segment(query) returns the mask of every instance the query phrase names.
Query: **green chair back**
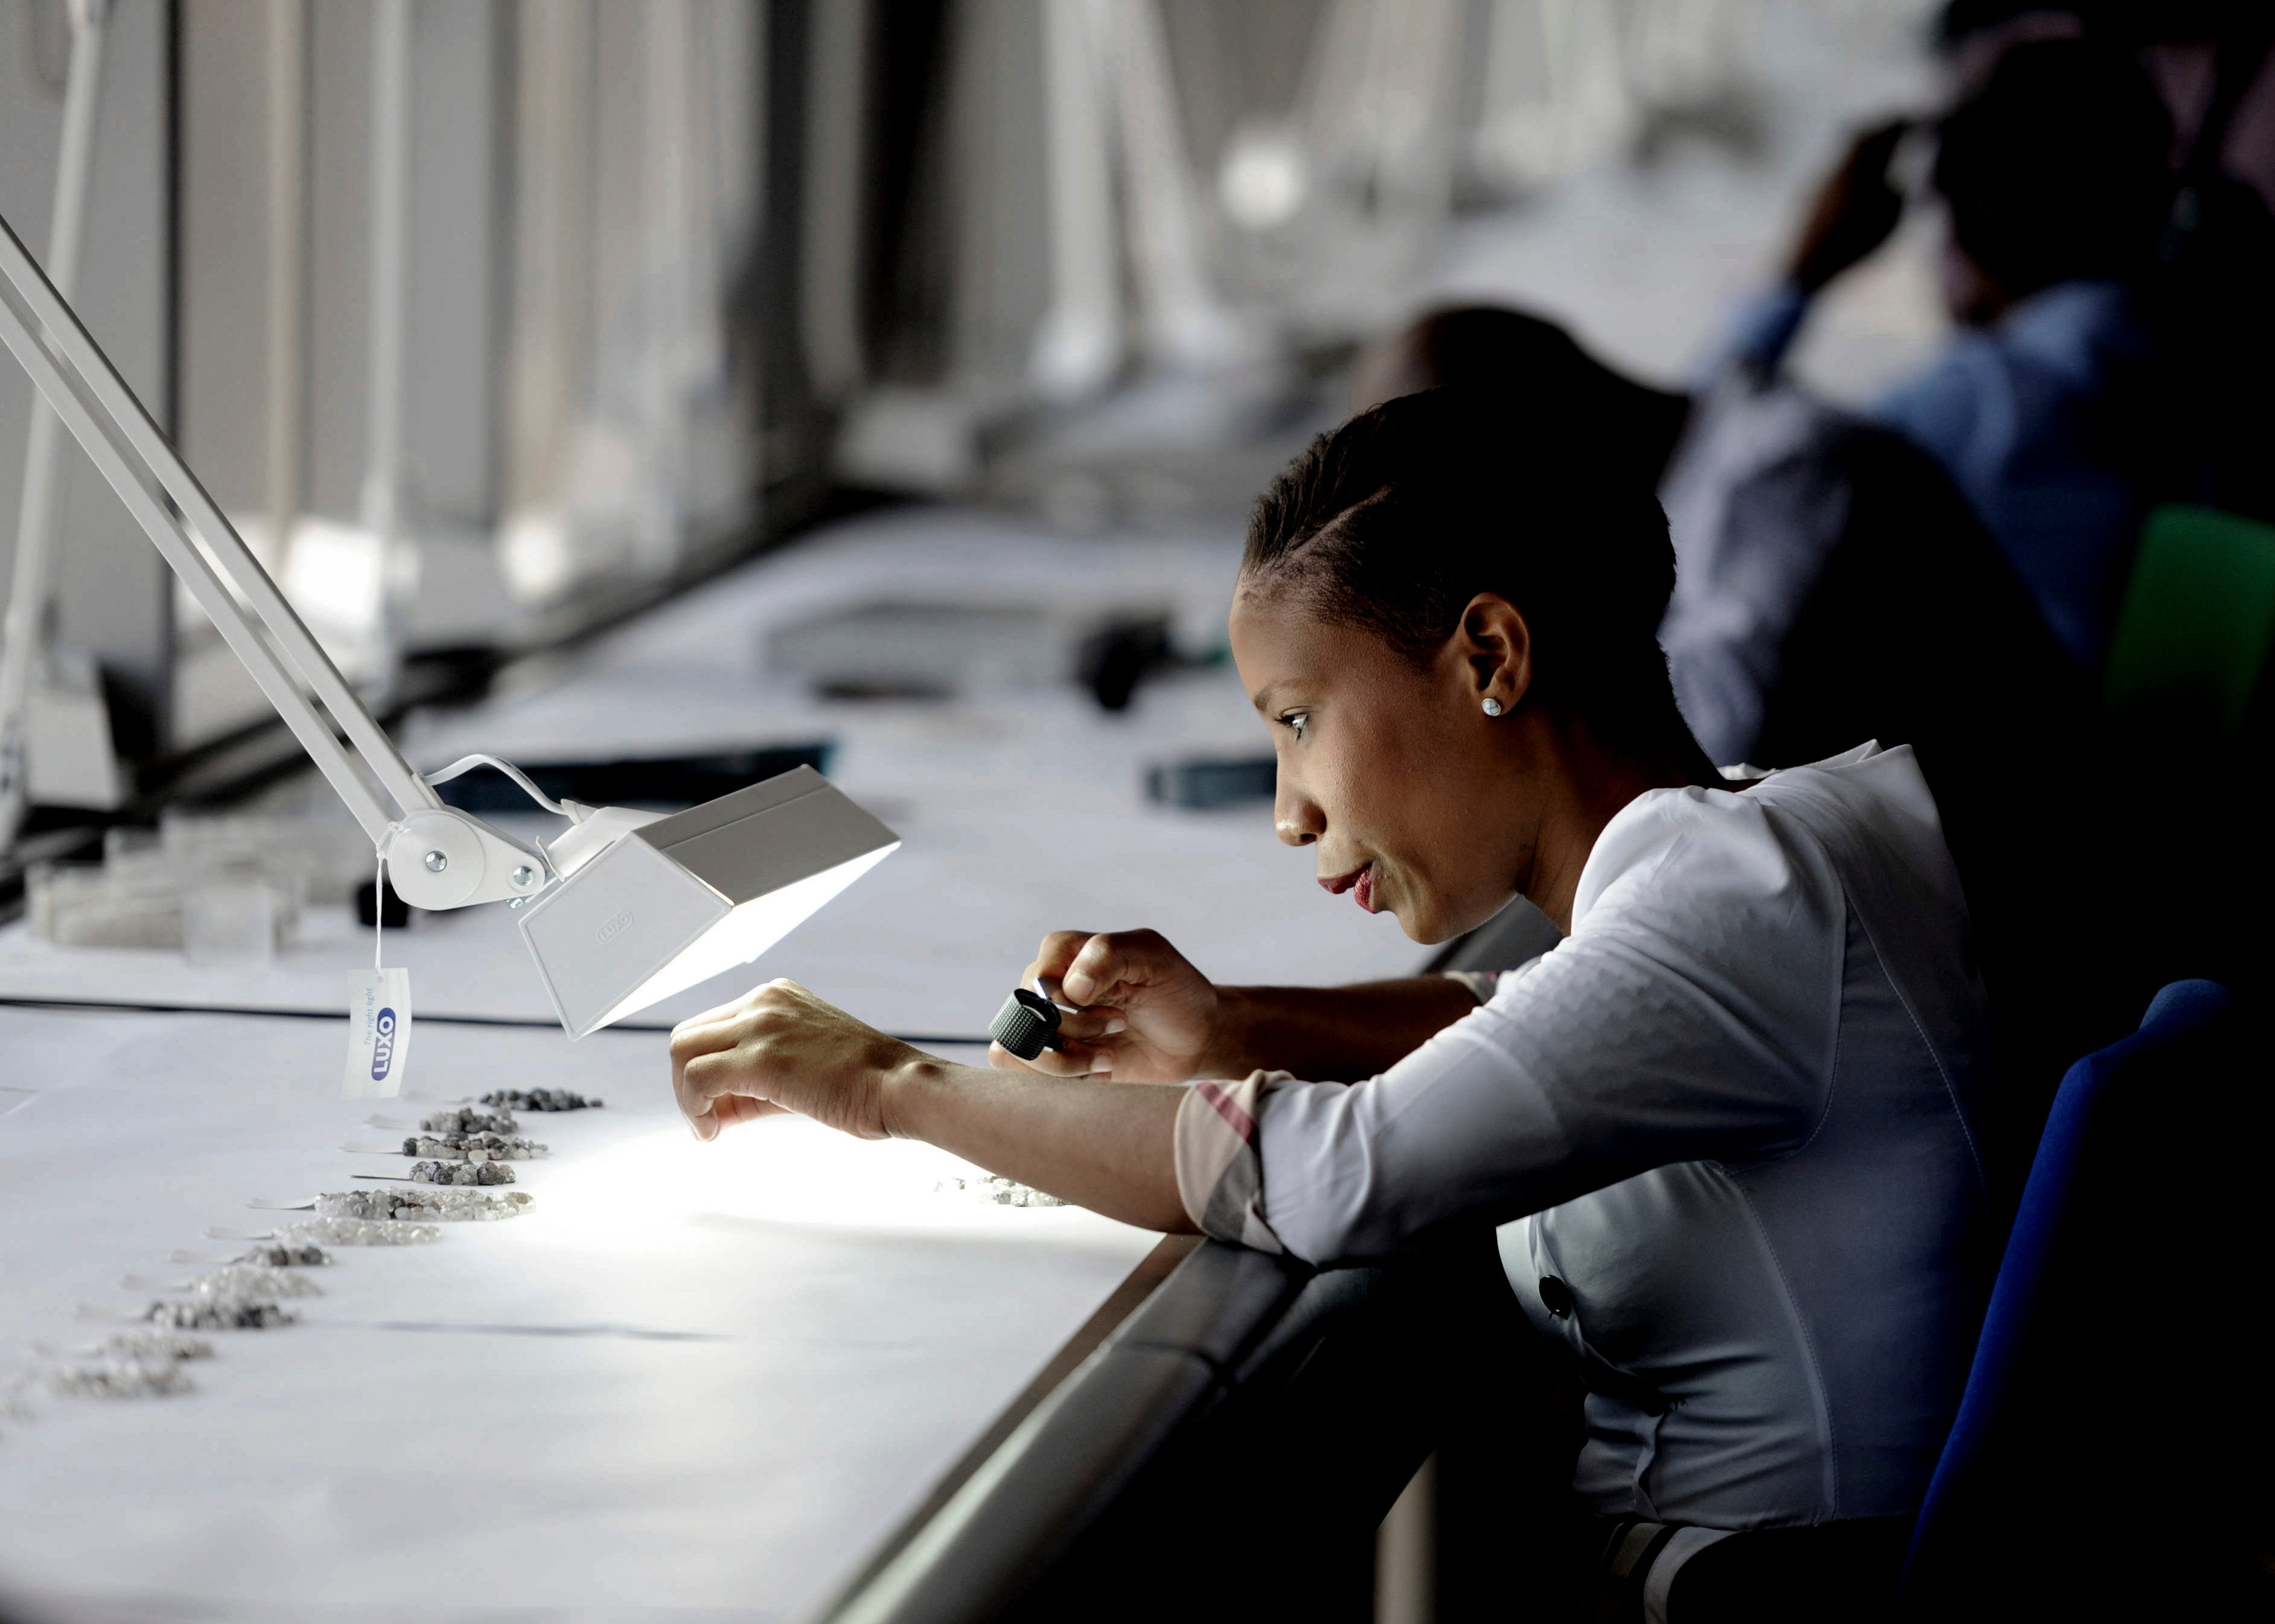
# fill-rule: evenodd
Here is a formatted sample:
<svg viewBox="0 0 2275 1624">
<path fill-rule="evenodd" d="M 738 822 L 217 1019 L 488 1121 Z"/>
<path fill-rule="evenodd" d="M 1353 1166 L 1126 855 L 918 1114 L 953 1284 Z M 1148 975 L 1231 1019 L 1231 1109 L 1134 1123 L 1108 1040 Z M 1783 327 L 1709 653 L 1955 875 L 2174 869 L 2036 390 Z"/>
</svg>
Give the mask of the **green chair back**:
<svg viewBox="0 0 2275 1624">
<path fill-rule="evenodd" d="M 2245 724 L 2275 644 L 2275 527 L 2209 509 L 2168 505 L 2151 513 L 2143 533 L 2105 672 L 2105 699 L 2112 717 L 2136 726 L 2171 728 L 2198 739 L 2234 740 Z"/>
</svg>

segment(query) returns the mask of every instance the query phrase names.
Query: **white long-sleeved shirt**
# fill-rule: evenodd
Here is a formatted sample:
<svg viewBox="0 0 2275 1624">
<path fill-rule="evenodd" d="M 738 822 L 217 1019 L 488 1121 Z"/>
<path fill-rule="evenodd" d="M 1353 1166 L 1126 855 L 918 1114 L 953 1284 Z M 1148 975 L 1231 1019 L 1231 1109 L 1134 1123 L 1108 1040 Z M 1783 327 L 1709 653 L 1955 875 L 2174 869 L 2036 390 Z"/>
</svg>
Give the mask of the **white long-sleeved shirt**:
<svg viewBox="0 0 2275 1624">
<path fill-rule="evenodd" d="M 1984 1057 L 1984 1003 L 1969 955 L 1966 909 L 1932 801 L 1908 749 L 1864 748 L 1734 793 L 1697 788 L 1646 792 L 1606 825 L 1584 865 L 1566 940 L 1500 984 L 1488 1002 L 1371 1082 L 1305 1084 L 1275 1073 L 1192 1089 L 1178 1118 L 1178 1172 L 1187 1208 L 1208 1234 L 1326 1264 L 1394 1255 L 1448 1224 L 1494 1222 L 1509 1280 L 1536 1327 L 1572 1351 L 1591 1391 L 1576 1487 L 1599 1511 L 1727 1530 L 1898 1514 L 1916 1509 L 1962 1385 L 1985 1277 L 1984 1189 L 1969 1117 Z"/>
</svg>

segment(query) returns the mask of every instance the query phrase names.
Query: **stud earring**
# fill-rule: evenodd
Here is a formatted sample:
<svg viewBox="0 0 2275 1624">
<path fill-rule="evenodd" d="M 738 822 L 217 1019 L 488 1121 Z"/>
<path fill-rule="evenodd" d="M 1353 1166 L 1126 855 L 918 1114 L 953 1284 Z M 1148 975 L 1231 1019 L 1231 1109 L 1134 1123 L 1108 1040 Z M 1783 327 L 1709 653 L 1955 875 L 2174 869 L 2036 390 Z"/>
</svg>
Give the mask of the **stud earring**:
<svg viewBox="0 0 2275 1624">
<path fill-rule="evenodd" d="M 1503 713 L 1503 706 L 1497 699 L 1489 697 L 1483 701 L 1483 708 L 1485 714 L 1489 717 L 1498 717 Z"/>
</svg>

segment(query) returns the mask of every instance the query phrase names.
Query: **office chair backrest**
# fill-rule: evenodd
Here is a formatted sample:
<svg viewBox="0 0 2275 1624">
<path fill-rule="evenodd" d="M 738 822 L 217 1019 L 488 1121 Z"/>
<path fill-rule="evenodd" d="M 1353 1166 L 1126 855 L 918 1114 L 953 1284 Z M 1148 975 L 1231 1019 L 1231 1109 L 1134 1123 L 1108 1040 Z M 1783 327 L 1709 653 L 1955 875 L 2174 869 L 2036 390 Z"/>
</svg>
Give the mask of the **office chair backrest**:
<svg viewBox="0 0 2275 1624">
<path fill-rule="evenodd" d="M 2253 1460 L 2240 1409 L 2264 1410 L 2249 1333 L 2266 1275 L 2256 1129 L 2266 1121 L 2267 1062 L 2242 1042 L 2231 995 L 2215 982 L 2187 980 L 2161 990 L 2136 1033 L 2079 1061 L 2064 1080 L 2048 1121 L 1990 1302 L 1968 1386 L 1915 1531 L 1900 1617 L 1924 1620 L 2085 1616 L 2221 1616 L 2245 1574 L 2241 1494 L 2230 1462 Z"/>
<path fill-rule="evenodd" d="M 2242 731 L 2275 643 L 2275 527 L 2205 508 L 2167 506 L 2151 513 L 2144 530 L 2105 672 L 2105 696 L 2111 715 L 2122 723 L 2193 743 L 2230 743 Z"/>
</svg>

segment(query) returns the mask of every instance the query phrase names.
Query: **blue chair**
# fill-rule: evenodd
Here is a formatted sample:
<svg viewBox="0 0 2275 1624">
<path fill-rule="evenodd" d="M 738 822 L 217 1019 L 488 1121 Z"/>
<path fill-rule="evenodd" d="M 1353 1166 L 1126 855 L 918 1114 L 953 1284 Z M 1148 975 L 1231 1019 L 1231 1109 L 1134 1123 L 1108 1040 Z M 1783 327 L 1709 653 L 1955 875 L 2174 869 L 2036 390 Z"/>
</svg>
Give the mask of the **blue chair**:
<svg viewBox="0 0 2275 1624">
<path fill-rule="evenodd" d="M 2264 1162 L 2270 1061 L 2244 1039 L 2233 999 L 2219 984 L 2195 979 L 2164 987 L 2135 1034 L 2077 1062 L 2066 1076 L 2049 1116 L 1992 1291 L 1967 1387 L 1913 1535 L 1898 1616 L 1915 1620 L 2266 1616 L 2265 1575 L 2249 1560 L 2263 1530 L 2247 1526 L 2268 1474 L 2268 1457 L 2248 1435 L 2265 1428 L 2264 1342 L 2256 1323 L 2269 1279 Z"/>
</svg>

